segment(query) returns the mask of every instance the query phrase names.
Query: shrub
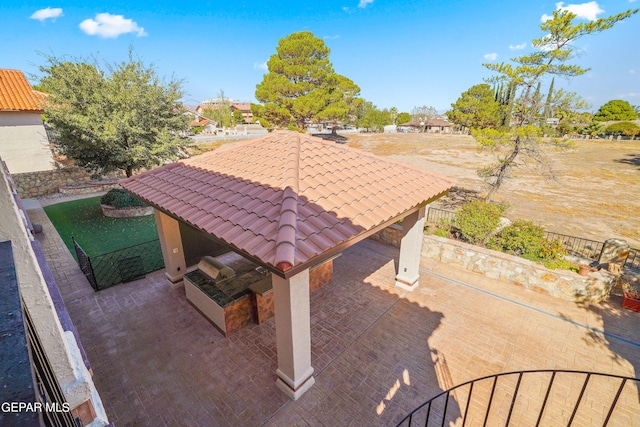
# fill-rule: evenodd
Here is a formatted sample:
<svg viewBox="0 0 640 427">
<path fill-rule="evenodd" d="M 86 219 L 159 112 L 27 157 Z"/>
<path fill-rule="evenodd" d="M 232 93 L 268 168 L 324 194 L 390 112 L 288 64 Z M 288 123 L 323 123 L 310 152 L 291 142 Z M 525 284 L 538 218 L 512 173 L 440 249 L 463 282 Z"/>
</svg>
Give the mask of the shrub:
<svg viewBox="0 0 640 427">
<path fill-rule="evenodd" d="M 503 205 L 479 201 L 472 201 L 464 204 L 456 214 L 454 225 L 460 232 L 465 240 L 473 244 L 484 244 L 499 225 L 500 218 L 507 209 L 507 205 Z"/>
<path fill-rule="evenodd" d="M 564 251 L 562 244 L 556 241 L 550 241 L 545 238 L 544 229 L 530 221 L 522 220 L 518 220 L 506 227 L 499 233 L 490 240 L 489 246 L 504 252 L 519 256 L 523 258 L 535 261 L 553 260 L 558 261 Z"/>
<path fill-rule="evenodd" d="M 102 204 L 112 206 L 116 208 L 136 207 L 141 206 L 148 206 L 139 199 L 131 195 L 130 193 L 123 189 L 118 188 L 109 190 L 106 194 L 101 197 L 100 202 Z"/>
<path fill-rule="evenodd" d="M 565 259 L 561 258 L 557 258 L 553 259 L 544 259 L 539 261 L 547 268 L 550 269 L 563 269 L 572 271 L 577 272 L 579 271 L 579 266 Z"/>
<path fill-rule="evenodd" d="M 640 127 L 634 123 L 630 122 L 617 122 L 619 123 L 614 123 L 610 125 L 605 128 L 605 132 L 608 134 L 618 135 L 623 134 L 629 136 L 634 136 L 640 133 Z"/>
</svg>

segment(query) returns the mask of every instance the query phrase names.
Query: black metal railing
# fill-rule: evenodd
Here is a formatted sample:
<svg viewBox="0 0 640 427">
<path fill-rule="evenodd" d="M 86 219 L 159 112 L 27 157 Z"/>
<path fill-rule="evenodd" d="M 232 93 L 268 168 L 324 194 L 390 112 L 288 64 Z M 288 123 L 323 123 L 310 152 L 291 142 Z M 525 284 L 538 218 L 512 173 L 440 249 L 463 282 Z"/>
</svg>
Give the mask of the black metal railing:
<svg viewBox="0 0 640 427">
<path fill-rule="evenodd" d="M 426 219 L 426 222 L 440 224 L 452 224 L 455 219 L 456 212 L 437 208 L 429 207 Z"/>
<path fill-rule="evenodd" d="M 444 426 L 452 423 L 458 426 L 473 425 L 491 426 L 526 425 L 534 426 L 547 425 L 599 425 L 604 426 L 635 425 L 638 419 L 638 390 L 640 379 L 610 374 L 565 370 L 532 370 L 497 374 L 466 382 L 441 393 L 421 405 L 405 417 L 397 426 Z"/>
<path fill-rule="evenodd" d="M 569 254 L 580 257 L 590 259 L 595 261 L 599 259 L 601 253 L 605 243 L 580 237 L 567 235 L 560 233 L 545 231 L 545 236 L 548 240 L 561 242 Z M 444 224 L 448 225 L 453 224 L 455 220 L 456 212 L 448 210 L 429 207 L 426 219 L 426 223 Z M 640 270 L 640 249 L 631 248 L 628 256 L 623 267 Z"/>
<path fill-rule="evenodd" d="M 33 321 L 20 293 L 11 241 L 0 242 L 0 361 L 2 361 L 2 375 L 0 375 L 0 402 L 3 406 L 0 412 L 0 426 L 51 426 L 74 427 L 82 424 L 73 416 L 53 370 L 47 354 L 38 334 Z"/>
<path fill-rule="evenodd" d="M 549 241 L 560 241 L 569 254 L 597 261 L 604 246 L 604 242 L 601 242 L 583 238 L 553 232 L 545 231 L 545 236 Z"/>
<path fill-rule="evenodd" d="M 630 250 L 624 266 L 627 268 L 632 269 L 638 271 L 640 271 L 640 249 L 631 248 Z"/>
<path fill-rule="evenodd" d="M 91 261 L 91 259 L 88 255 L 75 239 L 72 235 L 72 240 L 78 263 L 82 271 L 87 279 L 94 290 L 98 291 L 98 285 Z"/>
<path fill-rule="evenodd" d="M 47 357 L 43 346 L 38 336 L 34 325 L 28 310 L 23 310 L 30 349 L 35 382 L 37 385 L 42 415 L 46 426 L 55 426 L 78 427 L 82 426 L 80 419 L 73 416 L 70 411 L 70 407 L 66 400 Z"/>
<path fill-rule="evenodd" d="M 159 238 L 157 239 L 110 252 L 89 257 L 76 240 L 72 239 L 80 267 L 95 291 L 102 290 L 120 283 L 132 281 L 143 277 L 148 273 L 164 268 L 164 262 Z"/>
</svg>

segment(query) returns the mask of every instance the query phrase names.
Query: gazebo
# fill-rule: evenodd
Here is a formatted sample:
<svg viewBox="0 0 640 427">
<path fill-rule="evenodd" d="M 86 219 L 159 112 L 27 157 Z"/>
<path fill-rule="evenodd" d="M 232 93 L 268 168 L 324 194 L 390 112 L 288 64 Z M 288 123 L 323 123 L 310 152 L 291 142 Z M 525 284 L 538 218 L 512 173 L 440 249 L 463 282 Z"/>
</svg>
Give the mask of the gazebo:
<svg viewBox="0 0 640 427">
<path fill-rule="evenodd" d="M 396 286 L 411 290 L 417 287 L 425 210 L 426 205 L 447 193 L 456 182 L 447 177 L 310 136 L 288 131 L 278 131 L 255 139 L 238 143 L 146 172 L 120 182 L 123 187 L 154 207 L 167 275 L 172 282 L 180 282 L 187 268 L 181 227 L 187 226 L 207 235 L 272 273 L 278 362 L 277 385 L 294 400 L 314 384 L 311 362 L 309 269 L 334 257 L 345 249 L 402 219 L 402 236 Z"/>
</svg>

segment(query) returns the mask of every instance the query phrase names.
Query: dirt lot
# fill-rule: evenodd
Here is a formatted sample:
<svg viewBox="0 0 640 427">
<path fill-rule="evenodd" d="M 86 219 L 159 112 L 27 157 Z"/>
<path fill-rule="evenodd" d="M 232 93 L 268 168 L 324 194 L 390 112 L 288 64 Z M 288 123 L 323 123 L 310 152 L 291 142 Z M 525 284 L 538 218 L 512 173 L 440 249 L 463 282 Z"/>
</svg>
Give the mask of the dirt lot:
<svg viewBox="0 0 640 427">
<path fill-rule="evenodd" d="M 513 176 L 494 197 L 494 200 L 508 203 L 510 207 L 507 215 L 511 220 L 521 218 L 532 220 L 548 230 L 602 241 L 612 237 L 625 238 L 633 247 L 640 248 L 640 141 L 609 141 L 575 140 L 575 147 L 567 150 L 553 150 L 548 153 L 548 159 L 555 173 L 556 180 L 545 179 L 532 167 L 524 166 L 514 170 Z M 423 134 L 357 134 L 348 136 L 348 146 L 388 157 L 458 179 L 458 187 L 451 195 L 437 203 L 440 207 L 453 208 L 466 199 L 482 197 L 489 191 L 475 171 L 480 167 L 488 165 L 494 161 L 495 153 L 485 151 L 479 152 L 473 137 Z"/>
</svg>

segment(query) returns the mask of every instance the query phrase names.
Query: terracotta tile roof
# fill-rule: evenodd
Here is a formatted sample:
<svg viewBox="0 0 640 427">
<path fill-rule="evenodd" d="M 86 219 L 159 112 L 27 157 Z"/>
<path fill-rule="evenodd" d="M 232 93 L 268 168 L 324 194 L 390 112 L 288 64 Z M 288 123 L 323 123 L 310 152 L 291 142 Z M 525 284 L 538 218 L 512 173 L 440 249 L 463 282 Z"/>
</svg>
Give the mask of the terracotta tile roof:
<svg viewBox="0 0 640 427">
<path fill-rule="evenodd" d="M 438 126 L 449 127 L 453 125 L 449 122 L 443 119 L 437 118 L 433 118 L 428 120 L 427 119 L 426 125 L 429 126 Z M 397 126 L 419 127 L 420 127 L 424 126 L 420 124 L 420 122 L 411 120 L 413 121 L 408 122 L 400 124 Z"/>
<path fill-rule="evenodd" d="M 45 94 L 33 90 L 22 72 L 18 70 L 6 69 L 0 69 L 0 111 L 42 111 L 41 102 Z"/>
<path fill-rule="evenodd" d="M 447 177 L 294 132 L 280 131 L 265 136 L 210 152 L 146 172 L 120 182 L 127 190 L 177 218 L 218 238 L 269 266 L 285 271 L 294 266 L 319 261 L 314 258 L 385 223 L 446 193 L 456 182 Z"/>
</svg>

